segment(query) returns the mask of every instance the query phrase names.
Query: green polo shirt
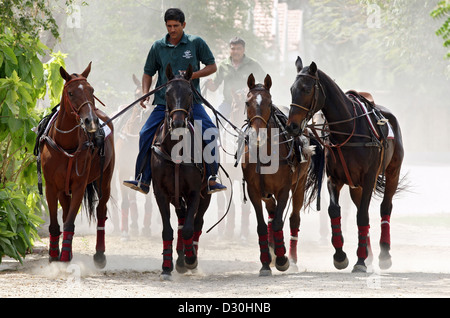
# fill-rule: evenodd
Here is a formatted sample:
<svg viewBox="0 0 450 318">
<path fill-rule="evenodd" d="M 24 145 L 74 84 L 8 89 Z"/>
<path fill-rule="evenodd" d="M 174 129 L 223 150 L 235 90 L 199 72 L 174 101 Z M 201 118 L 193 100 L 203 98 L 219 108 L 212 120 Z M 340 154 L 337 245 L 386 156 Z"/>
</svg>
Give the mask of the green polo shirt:
<svg viewBox="0 0 450 318">
<path fill-rule="evenodd" d="M 150 76 L 154 76 L 158 71 L 157 87 L 168 82 L 164 71 L 170 62 L 174 75 L 186 70 L 191 63 L 194 72 L 200 70 L 200 62 L 205 65 L 210 65 L 215 63 L 215 59 L 210 49 L 204 40 L 200 37 L 184 33 L 180 42 L 174 46 L 168 40 L 169 34 L 160 40 L 156 41 L 152 46 L 149 52 L 144 69 L 144 73 Z M 160 104 L 165 106 L 165 88 L 155 93 L 154 105 Z M 200 92 L 200 79 L 194 79 L 193 83 L 196 89 Z M 201 104 L 201 100 L 195 99 L 194 102 Z"/>
<path fill-rule="evenodd" d="M 218 86 L 224 83 L 223 92 L 225 102 L 232 103 L 232 94 L 242 89 L 247 89 L 247 81 L 250 74 L 253 73 L 256 79 L 257 83 L 262 83 L 266 74 L 264 72 L 259 63 L 253 59 L 244 55 L 243 60 L 237 69 L 232 65 L 231 57 L 229 57 L 218 64 L 218 69 L 215 75 L 214 80 L 215 85 Z"/>
</svg>

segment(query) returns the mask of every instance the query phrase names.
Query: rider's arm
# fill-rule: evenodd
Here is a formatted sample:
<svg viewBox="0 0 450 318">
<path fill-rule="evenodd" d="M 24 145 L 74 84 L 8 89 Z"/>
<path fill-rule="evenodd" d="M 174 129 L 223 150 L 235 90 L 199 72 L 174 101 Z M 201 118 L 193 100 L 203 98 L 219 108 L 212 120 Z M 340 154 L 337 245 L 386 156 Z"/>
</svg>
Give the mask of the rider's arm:
<svg viewBox="0 0 450 318">
<path fill-rule="evenodd" d="M 193 79 L 195 79 L 208 76 L 216 72 L 217 71 L 217 67 L 215 63 L 213 64 L 207 65 L 202 69 L 198 71 L 193 73 L 192 78 Z"/>
<path fill-rule="evenodd" d="M 147 94 L 150 90 L 150 89 L 152 82 L 152 77 L 149 75 L 144 73 L 142 79 L 142 89 L 143 95 Z M 143 103 L 149 101 L 149 97 L 145 98 L 147 99 L 141 100 L 140 105 L 144 108 L 146 108 L 146 105 Z"/>
</svg>

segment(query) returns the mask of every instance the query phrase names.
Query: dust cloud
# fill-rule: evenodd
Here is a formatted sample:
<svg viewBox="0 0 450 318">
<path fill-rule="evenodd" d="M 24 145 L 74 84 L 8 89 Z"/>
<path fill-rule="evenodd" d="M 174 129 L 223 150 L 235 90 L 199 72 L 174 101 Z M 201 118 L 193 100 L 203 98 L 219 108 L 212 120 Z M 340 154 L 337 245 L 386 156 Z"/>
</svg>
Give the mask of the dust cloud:
<svg viewBox="0 0 450 318">
<path fill-rule="evenodd" d="M 324 33 L 316 33 L 312 14 L 318 9 L 307 5 L 305 0 L 298 7 L 303 10 L 303 33 L 301 45 L 297 51 L 292 51 L 284 62 L 274 63 L 277 50 L 271 51 L 263 46 L 246 48 L 248 55 L 258 59 L 272 77 L 273 83 L 272 93 L 274 103 L 283 106 L 290 105 L 290 86 L 293 82 L 296 74 L 294 63 L 297 56 L 301 56 L 305 65 L 315 61 L 320 69 L 333 78 L 344 91 L 351 89 L 371 92 L 378 103 L 392 109 L 401 124 L 406 153 L 403 173 L 408 175 L 411 190 L 395 199 L 392 222 L 395 237 L 395 222 L 412 223 L 419 228 L 423 226 L 450 226 L 450 208 L 446 201 L 450 187 L 450 155 L 449 130 L 450 112 L 449 61 L 444 60 L 445 51 L 439 39 L 433 34 L 439 25 L 429 17 L 430 6 L 424 6 L 413 12 L 403 12 L 413 18 L 421 17 L 419 34 L 399 29 L 405 38 L 397 34 L 384 33 L 388 27 L 385 20 L 381 19 L 381 26 L 360 25 L 370 31 L 349 30 L 349 39 L 344 43 L 327 42 L 320 38 Z M 66 64 L 68 72 L 80 72 L 92 61 L 92 69 L 89 80 L 96 90 L 96 94 L 107 106 L 105 112 L 113 116 L 120 107 L 134 101 L 137 86 L 132 79 L 133 74 L 141 78 L 146 57 L 151 44 L 166 33 L 163 20 L 163 11 L 173 5 L 180 6 L 180 1 L 110 1 L 98 1 L 88 1 L 89 6 L 79 6 L 80 12 L 70 23 L 63 19 L 61 23 L 62 41 L 53 48 L 69 54 Z M 206 231 L 222 216 L 229 197 L 229 190 L 225 198 L 215 194 L 206 216 L 202 239 L 207 241 L 234 240 L 240 242 L 248 240 L 257 252 L 256 220 L 249 201 L 244 206 L 242 186 L 239 177 L 234 183 L 233 203 L 237 207 L 221 224 L 206 235 Z M 312 209 L 303 214 L 300 235 L 304 244 L 330 240 L 329 220 L 327 214 L 327 194 L 324 189 L 322 196 L 322 211 L 318 212 Z M 145 197 L 138 193 L 134 200 L 138 211 L 137 222 L 139 231 L 143 231 L 145 222 L 150 223 L 150 236 L 160 237 L 162 228 L 158 209 L 152 194 Z M 114 199 L 110 202 L 107 235 L 121 235 L 122 217 L 122 201 L 129 190 L 122 185 L 116 172 Z M 356 210 L 349 200 L 348 191 L 343 189 L 342 202 L 346 241 L 353 242 L 357 239 L 355 215 Z M 137 146 L 136 140 L 132 148 L 127 150 L 118 149 L 117 156 L 125 158 L 118 160 L 117 170 L 124 169 L 129 177 L 133 175 Z M 379 200 L 374 200 L 371 205 L 372 234 L 376 243 L 379 230 Z M 77 220 L 76 235 L 95 234 L 95 227 L 80 214 Z M 187 33 L 198 34 L 208 40 L 208 30 L 196 27 L 197 20 L 188 20 L 192 13 L 187 12 Z M 223 34 L 222 46 L 210 46 L 216 57 L 224 58 L 227 51 L 226 43 L 235 34 Z M 393 46 L 389 44 L 389 39 L 411 43 L 401 52 L 393 52 Z M 374 38 L 383 49 L 375 50 L 372 57 L 365 48 Z M 221 102 L 221 94 L 208 92 L 207 99 L 215 106 Z M 395 64 L 391 54 L 403 54 L 405 58 L 400 66 Z M 399 8 L 382 8 L 381 14 L 386 14 Z M 162 251 L 162 242 L 160 246 L 145 246 L 149 249 Z M 362 11 L 360 19 L 365 22 L 369 17 Z M 120 138 L 121 131 L 115 131 L 116 143 Z M 222 175 L 222 181 L 229 187 L 229 181 Z M 420 239 L 415 237 L 410 239 L 420 245 Z M 248 234 L 241 232 L 242 222 Z M 146 119 L 149 112 L 140 115 Z M 177 220 L 172 220 L 174 229 Z M 334 16 L 335 12 L 330 12 L 329 17 Z M 409 238 L 398 238 L 407 242 Z M 364 61 L 359 55 L 364 53 Z M 130 216 L 128 223 L 133 223 Z M 132 266 L 128 263 L 122 267 Z"/>
</svg>

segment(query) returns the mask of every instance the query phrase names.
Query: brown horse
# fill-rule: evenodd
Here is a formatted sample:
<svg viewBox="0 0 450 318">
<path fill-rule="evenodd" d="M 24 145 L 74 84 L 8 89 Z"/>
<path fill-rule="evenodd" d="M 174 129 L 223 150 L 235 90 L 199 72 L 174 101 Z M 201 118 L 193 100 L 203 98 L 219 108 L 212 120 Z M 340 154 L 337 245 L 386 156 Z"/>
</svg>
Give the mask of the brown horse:
<svg viewBox="0 0 450 318">
<path fill-rule="evenodd" d="M 102 268 L 106 265 L 105 248 L 105 222 L 107 218 L 107 203 L 110 197 L 110 185 L 114 167 L 114 158 L 113 125 L 108 124 L 111 134 L 105 138 L 104 130 L 99 129 L 99 118 L 103 121 L 109 120 L 105 113 L 95 108 L 94 88 L 86 81 L 91 69 L 91 62 L 81 75 L 75 74 L 70 75 L 61 67 L 60 72 L 65 82 L 59 111 L 53 123 L 46 134 L 41 137 L 40 148 L 40 154 L 43 172 L 46 183 L 45 192 L 50 214 L 50 246 L 49 253 L 51 262 L 57 260 L 68 263 L 72 258 L 72 241 L 75 229 L 75 220 L 84 197 L 85 205 L 91 218 L 94 213 L 95 203 L 98 199 L 97 211 L 97 237 L 96 252 L 94 260 L 97 267 Z M 57 220 L 58 200 L 61 205 L 63 212 L 63 239 L 61 253 L 59 247 L 60 227 Z"/>
<path fill-rule="evenodd" d="M 289 260 L 285 255 L 286 251 L 283 232 L 283 213 L 289 200 L 290 192 L 292 193 L 292 211 L 290 217 L 290 226 L 291 236 L 289 257 L 295 264 L 297 260 L 297 244 L 300 221 L 299 212 L 305 201 L 305 192 L 307 192 L 308 174 L 315 171 L 310 169 L 312 152 L 304 153 L 303 161 L 292 148 L 298 143 L 288 142 L 286 134 L 283 134 L 284 125 L 280 121 L 280 111 L 273 105 L 270 90 L 272 84 L 271 77 L 267 75 L 263 84 L 255 84 L 255 79 L 252 73 L 247 80 L 249 91 L 246 102 L 248 129 L 248 135 L 243 156 L 242 167 L 244 178 L 248 186 L 248 194 L 256 213 L 260 250 L 260 260 L 262 264 L 260 271 L 260 276 L 271 275 L 269 245 L 274 245 L 274 250 L 276 257 L 275 265 L 278 270 L 283 271 L 287 270 L 290 264 Z M 269 225 L 266 225 L 263 213 L 262 202 L 264 200 L 269 216 Z M 262 159 L 265 152 L 271 154 L 270 163 L 273 167 L 267 167 L 268 162 Z M 303 147 L 304 151 L 310 147 Z"/>
<path fill-rule="evenodd" d="M 343 250 L 343 238 L 341 228 L 341 209 L 339 205 L 339 194 L 344 184 L 349 184 L 351 198 L 357 208 L 357 221 L 359 242 L 357 252 L 358 259 L 353 271 L 367 271 L 365 261 L 371 253 L 369 235 L 369 206 L 374 190 L 384 195 L 380 210 L 381 217 L 380 268 L 385 270 L 391 266 L 390 243 L 390 218 L 392 210 L 392 198 L 399 188 L 399 179 L 404 153 L 399 123 L 394 115 L 387 109 L 374 103 L 370 94 L 359 94 L 355 92 L 344 93 L 332 79 L 318 68 L 313 61 L 309 67 L 303 67 L 302 59 L 298 57 L 296 64 L 298 74 L 291 88 L 292 102 L 289 118 L 288 129 L 292 135 L 300 135 L 314 114 L 321 109 L 326 119 L 328 128 L 325 144 L 326 150 L 326 169 L 328 177 L 328 189 L 330 196 L 329 214 L 332 227 L 332 243 L 336 251 L 334 255 L 334 264 L 337 269 L 345 269 L 348 265 L 348 259 Z"/>
<path fill-rule="evenodd" d="M 162 279 L 170 279 L 173 268 L 172 254 L 173 232 L 170 222 L 170 204 L 174 205 L 178 219 L 178 236 L 176 248 L 178 256 L 176 263 L 176 270 L 182 274 L 189 269 L 195 269 L 198 263 L 197 256 L 199 238 L 202 231 L 204 214 L 209 206 L 211 195 L 206 192 L 205 166 L 191 159 L 197 156 L 192 152 L 198 151 L 202 152 L 202 144 L 198 145 L 194 140 L 191 111 L 193 106 L 193 93 L 190 80 L 194 69 L 189 66 L 184 76 L 178 75 L 174 77 L 170 63 L 165 71 L 168 81 L 166 87 L 166 115 L 161 128 L 156 133 L 152 148 L 151 163 L 154 194 L 161 214 L 163 226 L 162 236 L 163 240 L 163 250 Z M 173 149 L 182 142 L 189 140 L 191 153 L 187 153 L 187 149 L 183 147 L 183 156 L 189 156 L 188 160 L 173 158 L 172 153 L 180 154 Z M 182 141 L 178 140 L 175 131 L 181 133 Z M 194 149 L 196 144 L 200 149 Z M 194 133 L 201 134 L 201 130 Z"/>
</svg>

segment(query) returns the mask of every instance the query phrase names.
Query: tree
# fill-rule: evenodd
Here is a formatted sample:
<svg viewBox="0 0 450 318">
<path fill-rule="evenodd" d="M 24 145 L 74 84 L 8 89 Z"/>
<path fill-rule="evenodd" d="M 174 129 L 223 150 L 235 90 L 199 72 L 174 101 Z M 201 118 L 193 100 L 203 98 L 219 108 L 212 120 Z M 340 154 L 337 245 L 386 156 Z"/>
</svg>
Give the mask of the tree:
<svg viewBox="0 0 450 318">
<path fill-rule="evenodd" d="M 444 1 L 439 1 L 437 5 L 433 11 L 431 12 L 431 16 L 435 19 L 441 19 L 447 17 L 442 26 L 436 31 L 436 35 L 437 35 L 443 38 L 444 42 L 444 47 L 450 47 L 450 1 L 446 0 Z M 450 50 L 447 54 L 447 58 L 450 58 Z"/>
<path fill-rule="evenodd" d="M 39 40 L 38 33 L 43 30 L 49 30 L 58 37 L 57 29 L 46 1 L 3 0 L 0 17 L 0 78 L 0 235 L 0 263 L 3 256 L 7 255 L 20 261 L 31 248 L 38 237 L 37 226 L 43 222 L 39 216 L 41 205 L 45 203 L 37 192 L 37 180 L 35 159 L 33 152 L 36 136 L 32 129 L 37 126 L 43 112 L 35 108 L 38 100 L 47 94 L 47 83 L 52 86 L 49 92 L 50 98 L 54 100 L 58 99 L 62 90 L 62 80 L 59 75 L 55 76 L 63 62 L 64 55 L 60 53 L 53 53 L 50 63 L 44 64 L 38 59 L 50 50 Z"/>
</svg>

